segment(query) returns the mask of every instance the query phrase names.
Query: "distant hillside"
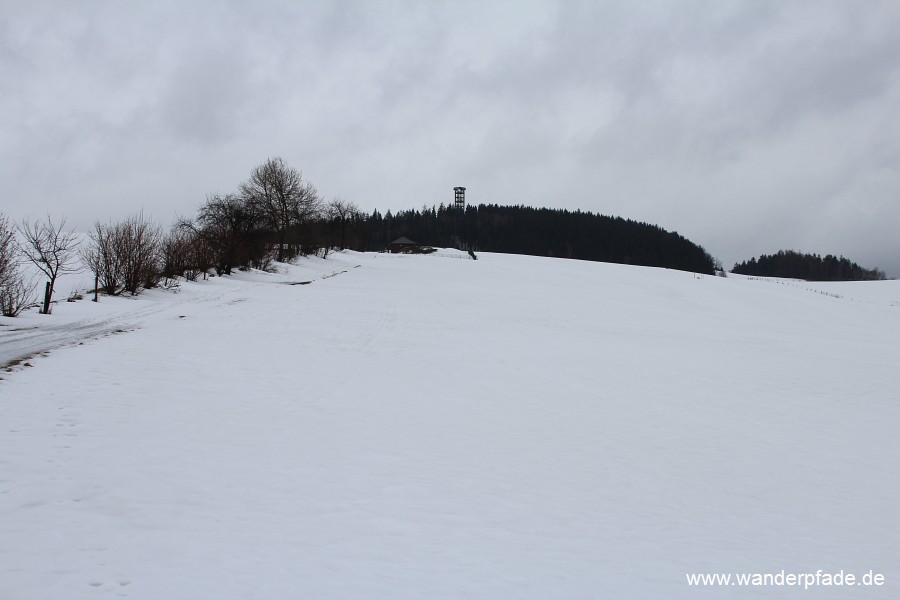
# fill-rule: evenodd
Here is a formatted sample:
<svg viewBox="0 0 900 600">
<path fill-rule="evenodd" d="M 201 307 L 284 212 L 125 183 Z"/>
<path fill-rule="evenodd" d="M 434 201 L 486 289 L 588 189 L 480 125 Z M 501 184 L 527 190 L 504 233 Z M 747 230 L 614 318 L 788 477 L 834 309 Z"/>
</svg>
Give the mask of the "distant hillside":
<svg viewBox="0 0 900 600">
<path fill-rule="evenodd" d="M 393 215 L 389 212 L 383 216 L 376 211 L 364 219 L 368 249 L 375 250 L 383 248 L 393 239 L 404 235 L 419 243 L 440 246 L 455 246 L 482 251 L 577 259 L 668 268 L 712 274 L 714 270 L 714 260 L 704 249 L 678 234 L 650 224 L 585 212 L 520 206 L 481 205 L 467 207 L 464 212 L 447 207 L 405 211 Z"/>
<path fill-rule="evenodd" d="M 824 257 L 812 254 L 804 254 L 789 250 L 772 255 L 761 255 L 758 260 L 754 258 L 735 265 L 731 272 L 745 275 L 801 279 L 809 281 L 847 281 L 880 280 L 885 279 L 885 273 L 877 269 L 866 269 L 843 257 L 828 255 Z"/>
</svg>

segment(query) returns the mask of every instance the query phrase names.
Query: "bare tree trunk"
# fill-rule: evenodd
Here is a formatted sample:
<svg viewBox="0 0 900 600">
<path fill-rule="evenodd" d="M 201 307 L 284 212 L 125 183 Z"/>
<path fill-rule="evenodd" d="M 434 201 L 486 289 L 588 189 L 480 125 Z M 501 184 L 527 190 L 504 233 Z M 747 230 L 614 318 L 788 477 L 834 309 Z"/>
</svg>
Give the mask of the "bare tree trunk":
<svg viewBox="0 0 900 600">
<path fill-rule="evenodd" d="M 50 304 L 53 286 L 51 282 L 48 281 L 46 284 L 43 305 L 42 314 L 50 314 Z"/>
</svg>

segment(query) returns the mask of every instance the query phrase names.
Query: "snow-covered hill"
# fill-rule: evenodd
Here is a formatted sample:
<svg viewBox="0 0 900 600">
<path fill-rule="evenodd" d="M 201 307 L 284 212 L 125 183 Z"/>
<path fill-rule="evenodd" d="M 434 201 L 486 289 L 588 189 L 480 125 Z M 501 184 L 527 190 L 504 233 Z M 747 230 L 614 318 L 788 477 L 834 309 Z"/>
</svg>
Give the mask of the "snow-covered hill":
<svg viewBox="0 0 900 600">
<path fill-rule="evenodd" d="M 154 600 L 303 599 L 795 598 L 881 598 L 898 597 L 900 531 L 900 281 L 832 284 L 696 276 L 685 272 L 543 258 L 482 254 L 476 262 L 455 256 L 396 256 L 345 252 L 284 267 L 281 274 L 245 273 L 126 298 L 58 304 L 53 315 L 0 320 L 0 360 L 30 356 L 0 380 L 0 598 L 31 600 L 126 598 Z M 695 588 L 685 582 L 691 573 L 814 573 L 818 571 L 884 574 L 880 587 Z"/>
</svg>

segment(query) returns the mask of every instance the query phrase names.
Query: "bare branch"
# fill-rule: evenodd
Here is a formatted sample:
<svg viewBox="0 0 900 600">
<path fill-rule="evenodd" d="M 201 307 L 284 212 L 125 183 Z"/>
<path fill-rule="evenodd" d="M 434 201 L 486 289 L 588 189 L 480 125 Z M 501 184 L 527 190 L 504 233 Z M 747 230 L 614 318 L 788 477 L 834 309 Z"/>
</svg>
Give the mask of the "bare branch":
<svg viewBox="0 0 900 600">
<path fill-rule="evenodd" d="M 48 213 L 46 222 L 23 220 L 17 229 L 21 238 L 17 243 L 21 254 L 49 278 L 50 286 L 45 299 L 43 312 L 50 313 L 50 303 L 58 276 L 65 273 L 74 273 L 81 270 L 76 260 L 79 242 L 74 230 L 65 231 L 65 217 L 56 225 Z"/>
<path fill-rule="evenodd" d="M 5 216 L 0 213 L 0 314 L 9 317 L 16 317 L 24 310 L 34 305 L 35 301 L 34 293 L 37 283 L 34 279 L 27 281 L 20 269 L 20 261 L 19 252 L 14 240 L 14 232 Z"/>
<path fill-rule="evenodd" d="M 287 235 L 290 230 L 316 216 L 320 208 L 319 194 L 311 183 L 304 181 L 300 172 L 284 163 L 283 159 L 276 157 L 268 160 L 254 169 L 248 181 L 242 184 L 240 189 L 242 197 L 253 210 L 260 216 L 265 227 L 276 234 L 277 260 L 282 261 L 287 258 Z"/>
<path fill-rule="evenodd" d="M 5 216 L 0 213 L 0 287 L 13 276 L 19 263 L 18 250 L 15 244 L 14 233 Z"/>
<path fill-rule="evenodd" d="M 339 223 L 341 231 L 341 248 L 343 251 L 346 247 L 346 229 L 349 221 L 359 212 L 359 208 L 354 202 L 345 200 L 337 196 L 326 205 L 326 214 L 330 221 Z"/>
</svg>

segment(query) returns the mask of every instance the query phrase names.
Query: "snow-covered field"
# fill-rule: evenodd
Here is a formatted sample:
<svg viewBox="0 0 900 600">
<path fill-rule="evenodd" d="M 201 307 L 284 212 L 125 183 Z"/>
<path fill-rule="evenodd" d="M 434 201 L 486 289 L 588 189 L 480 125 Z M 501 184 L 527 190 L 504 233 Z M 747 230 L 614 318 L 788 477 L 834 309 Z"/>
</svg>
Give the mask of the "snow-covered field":
<svg viewBox="0 0 900 600">
<path fill-rule="evenodd" d="M 684 272 L 532 257 L 482 254 L 477 261 L 444 257 L 346 253 L 281 266 L 281 274 L 244 273 L 126 298 L 59 302 L 53 315 L 0 319 L 0 362 L 31 355 L 0 380 L 0 600 L 45 600 L 124 598 L 154 600 L 309 599 L 900 598 L 900 281 L 825 284 L 695 276 Z M 881 587 L 697 588 L 686 584 L 686 573 L 814 572 L 883 573 Z"/>
</svg>

